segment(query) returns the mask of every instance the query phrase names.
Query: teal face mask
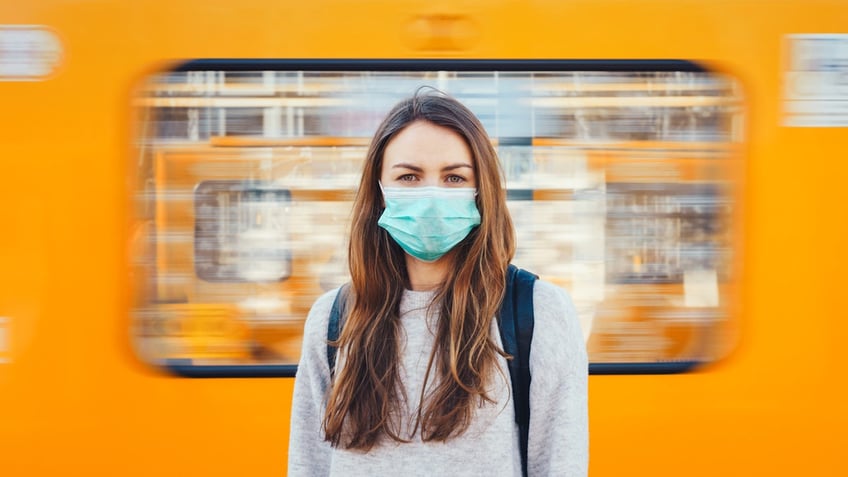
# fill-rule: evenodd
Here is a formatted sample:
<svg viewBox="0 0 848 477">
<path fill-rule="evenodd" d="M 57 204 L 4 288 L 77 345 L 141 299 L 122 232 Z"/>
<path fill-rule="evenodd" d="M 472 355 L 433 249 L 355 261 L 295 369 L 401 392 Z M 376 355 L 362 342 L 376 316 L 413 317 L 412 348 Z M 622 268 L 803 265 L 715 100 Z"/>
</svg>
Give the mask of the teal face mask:
<svg viewBox="0 0 848 477">
<path fill-rule="evenodd" d="M 385 209 L 378 222 L 407 253 L 422 261 L 431 262 L 440 258 L 468 235 L 473 228 L 480 224 L 480 215 L 475 202 L 476 190 L 469 188 L 417 187 L 386 188 L 382 187 L 385 205 Z"/>
</svg>

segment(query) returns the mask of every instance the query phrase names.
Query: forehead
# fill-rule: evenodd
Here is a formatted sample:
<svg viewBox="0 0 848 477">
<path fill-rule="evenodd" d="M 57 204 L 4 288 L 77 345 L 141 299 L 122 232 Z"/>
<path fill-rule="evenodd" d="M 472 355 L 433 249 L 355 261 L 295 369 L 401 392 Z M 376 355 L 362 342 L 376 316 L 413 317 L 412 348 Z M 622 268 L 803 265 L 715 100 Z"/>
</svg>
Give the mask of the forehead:
<svg viewBox="0 0 848 477">
<path fill-rule="evenodd" d="M 419 166 L 425 166 L 429 164 L 440 164 L 444 162 L 456 163 L 463 162 L 473 166 L 472 155 L 467 143 L 461 135 L 450 129 L 425 121 L 416 121 L 407 126 L 393 137 L 386 146 L 383 160 L 385 168 L 397 163 L 413 163 Z"/>
</svg>

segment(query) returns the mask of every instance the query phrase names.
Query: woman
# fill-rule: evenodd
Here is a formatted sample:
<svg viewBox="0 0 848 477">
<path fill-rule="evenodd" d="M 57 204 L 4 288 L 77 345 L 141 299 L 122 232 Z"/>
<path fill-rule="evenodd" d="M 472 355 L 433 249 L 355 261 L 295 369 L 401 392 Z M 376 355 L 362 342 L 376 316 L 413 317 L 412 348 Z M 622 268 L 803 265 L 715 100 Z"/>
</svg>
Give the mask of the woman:
<svg viewBox="0 0 848 477">
<path fill-rule="evenodd" d="M 293 400 L 288 475 L 452 475 L 521 476 L 522 468 L 509 378 L 495 318 L 504 295 L 506 271 L 514 253 L 514 233 L 497 156 L 479 120 L 461 103 L 441 93 L 419 93 L 395 106 L 378 129 L 370 145 L 354 206 L 349 251 L 351 294 L 342 332 L 337 342 L 339 357 L 333 374 L 327 360 L 327 331 L 330 311 L 338 289 L 319 297 L 307 318 Z M 535 327 L 529 361 L 531 376 L 528 475 L 586 475 L 588 463 L 587 400 L 587 358 L 577 316 L 570 299 L 559 287 L 538 280 L 533 289 Z"/>
</svg>

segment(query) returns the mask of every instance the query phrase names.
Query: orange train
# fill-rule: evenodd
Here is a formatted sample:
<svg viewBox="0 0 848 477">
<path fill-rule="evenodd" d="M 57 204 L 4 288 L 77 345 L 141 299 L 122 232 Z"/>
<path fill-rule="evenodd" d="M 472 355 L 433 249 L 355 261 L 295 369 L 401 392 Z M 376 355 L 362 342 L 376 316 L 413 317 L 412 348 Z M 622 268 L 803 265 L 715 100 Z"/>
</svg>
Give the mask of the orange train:
<svg viewBox="0 0 848 477">
<path fill-rule="evenodd" d="M 848 136 L 848 4 L 839 1 L 711 2 L 707 1 L 357 2 L 339 1 L 146 2 L 42 0 L 26 4 L 0 1 L 0 173 L 0 224 L 0 472 L 4 475 L 285 475 L 291 393 L 304 317 L 315 297 L 347 280 L 344 252 L 350 205 L 370 135 L 391 104 L 426 84 L 457 96 L 481 118 L 500 156 L 520 247 L 514 262 L 567 289 L 577 305 L 590 357 L 590 475 L 838 475 L 846 471 L 839 457 L 840 431 L 848 425 L 847 395 L 838 377 L 848 362 L 837 350 L 847 336 L 840 280 L 848 263 L 845 213 L 847 166 L 837 158 Z"/>
</svg>

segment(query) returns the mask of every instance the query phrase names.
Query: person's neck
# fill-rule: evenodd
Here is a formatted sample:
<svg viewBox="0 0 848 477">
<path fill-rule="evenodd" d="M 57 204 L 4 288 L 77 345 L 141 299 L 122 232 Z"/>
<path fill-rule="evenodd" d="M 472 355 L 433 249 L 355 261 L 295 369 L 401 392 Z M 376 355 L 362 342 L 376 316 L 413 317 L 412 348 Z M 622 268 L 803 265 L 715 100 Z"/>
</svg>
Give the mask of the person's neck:
<svg viewBox="0 0 848 477">
<path fill-rule="evenodd" d="M 406 264 L 411 290 L 416 291 L 427 291 L 436 289 L 444 282 L 450 261 L 444 256 L 433 262 L 424 262 L 406 254 Z"/>
</svg>

